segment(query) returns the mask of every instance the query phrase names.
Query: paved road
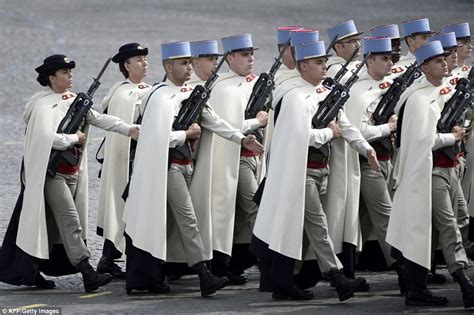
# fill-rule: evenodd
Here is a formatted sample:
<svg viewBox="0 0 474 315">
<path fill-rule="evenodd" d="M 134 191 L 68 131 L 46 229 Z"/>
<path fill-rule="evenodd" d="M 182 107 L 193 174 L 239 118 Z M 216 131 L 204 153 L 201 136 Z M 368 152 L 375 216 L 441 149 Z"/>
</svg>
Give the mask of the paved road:
<svg viewBox="0 0 474 315">
<path fill-rule="evenodd" d="M 473 22 L 474 2 L 470 0 L 446 0 L 416 1 L 404 0 L 393 1 L 363 0 L 356 1 L 328 0 L 302 0 L 298 1 L 252 0 L 227 1 L 211 0 L 190 1 L 180 0 L 44 0 L 0 0 L 0 127 L 0 240 L 2 239 L 19 190 L 18 177 L 21 158 L 24 127 L 22 116 L 24 105 L 31 95 L 38 90 L 34 68 L 41 64 L 44 57 L 53 53 L 64 53 L 77 62 L 75 73 L 75 90 L 85 90 L 107 57 L 114 54 L 120 45 L 126 42 L 137 41 L 150 48 L 150 73 L 147 82 L 158 82 L 162 77 L 159 45 L 166 41 L 207 39 L 248 32 L 252 33 L 255 46 L 261 48 L 256 54 L 256 73 L 267 70 L 275 53 L 275 31 L 276 26 L 300 24 L 321 29 L 321 39 L 327 40 L 324 30 L 329 26 L 348 19 L 354 19 L 359 29 L 366 32 L 372 27 L 387 23 L 397 23 L 412 18 L 429 17 L 432 29 L 437 30 L 444 24 L 465 21 Z M 145 295 L 129 297 L 125 294 L 122 282 L 113 283 L 107 287 L 101 296 L 82 298 L 81 283 L 79 276 L 64 277 L 57 280 L 59 289 L 52 291 L 37 291 L 0 284 L 0 307 L 46 304 L 53 306 L 63 306 L 64 313 L 94 313 L 117 310 L 121 312 L 142 313 L 162 311 L 195 313 L 220 312 L 259 313 L 333 311 L 344 313 L 356 312 L 417 311 L 411 308 L 405 309 L 396 293 L 394 274 L 383 275 L 367 274 L 375 290 L 340 305 L 335 298 L 335 293 L 324 284 L 315 288 L 316 300 L 302 303 L 274 303 L 268 295 L 255 293 L 257 274 L 250 273 L 252 281 L 242 288 L 232 287 L 212 299 L 198 299 L 196 279 L 184 280 L 173 286 L 174 293 L 168 297 Z M 98 194 L 97 165 L 93 159 L 102 132 L 94 128 L 92 137 L 98 139 L 89 144 L 90 200 L 89 243 L 94 263 L 99 258 L 102 241 L 94 234 Z M 95 99 L 97 104 L 114 82 L 121 79 L 118 69 L 112 65 L 105 74 Z M 452 303 L 441 312 L 462 310 L 457 286 L 452 283 L 436 290 L 449 296 Z"/>
</svg>

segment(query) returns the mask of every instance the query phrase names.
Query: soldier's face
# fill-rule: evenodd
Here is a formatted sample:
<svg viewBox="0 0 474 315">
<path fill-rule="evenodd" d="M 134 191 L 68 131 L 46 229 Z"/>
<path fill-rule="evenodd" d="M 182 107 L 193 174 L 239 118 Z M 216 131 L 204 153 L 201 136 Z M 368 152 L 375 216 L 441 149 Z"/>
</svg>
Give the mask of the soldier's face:
<svg viewBox="0 0 474 315">
<path fill-rule="evenodd" d="M 394 64 L 398 62 L 401 56 L 401 43 L 400 39 L 395 38 L 391 40 L 392 46 L 392 51 L 393 53 L 391 57 L 392 61 Z"/>
<path fill-rule="evenodd" d="M 413 51 L 420 47 L 424 45 L 428 42 L 428 38 L 430 37 L 430 34 L 418 34 L 413 37 L 409 37 L 407 38 L 407 42 L 409 46 L 412 50 Z"/>
<path fill-rule="evenodd" d="M 463 45 L 457 48 L 458 58 L 464 60 L 465 60 L 471 57 L 472 53 L 472 44 L 470 39 L 461 39 L 457 41 L 459 45 Z"/>
<path fill-rule="evenodd" d="M 305 79 L 315 85 L 319 84 L 324 79 L 326 75 L 327 69 L 326 63 L 327 59 L 325 56 L 321 58 L 317 58 L 305 60 L 305 61 L 301 63 L 301 72 Z"/>
<path fill-rule="evenodd" d="M 393 65 L 393 63 L 391 59 L 391 55 L 376 55 L 371 58 L 369 56 L 367 63 L 371 70 L 372 71 L 378 76 L 382 77 L 383 76 L 387 76 L 391 74 L 391 69 Z"/>
<path fill-rule="evenodd" d="M 452 49 L 451 51 L 450 49 L 450 53 L 447 57 L 446 55 L 446 61 L 449 73 L 450 71 L 458 66 L 458 56 L 457 51 L 456 49 Z"/>
<path fill-rule="evenodd" d="M 72 87 L 73 82 L 73 78 L 72 69 L 59 69 L 53 74 L 55 75 L 50 75 L 49 78 L 51 84 L 51 88 L 56 92 L 60 92 L 61 93 Z"/>
<path fill-rule="evenodd" d="M 229 68 L 236 73 L 241 76 L 247 76 L 253 72 L 254 62 L 253 50 L 248 50 L 250 51 L 245 51 L 235 52 L 228 55 Z"/>
<path fill-rule="evenodd" d="M 174 60 L 171 64 L 171 75 L 177 80 L 183 82 L 187 81 L 190 79 L 192 72 L 191 59 L 189 58 L 182 58 L 180 59 Z"/>
<path fill-rule="evenodd" d="M 335 45 L 336 50 L 338 55 L 342 57 L 346 60 L 350 58 L 350 57 L 356 49 L 360 48 L 360 38 L 356 35 L 354 35 L 337 42 Z M 360 54 L 360 50 L 355 57 L 356 59 Z"/>
<path fill-rule="evenodd" d="M 428 78 L 430 77 L 434 79 L 439 80 L 443 78 L 448 76 L 448 69 L 446 61 L 444 56 L 438 56 L 440 57 L 436 57 L 429 61 L 421 65 L 421 68 L 425 74 Z"/>
<path fill-rule="evenodd" d="M 142 82 L 143 78 L 147 75 L 148 68 L 148 64 L 147 57 L 143 55 L 144 56 L 138 56 L 132 57 L 125 61 L 124 65 L 126 69 L 129 73 L 129 78 L 137 79 Z"/>
<path fill-rule="evenodd" d="M 193 59 L 192 63 L 193 67 L 193 68 L 196 73 L 202 80 L 206 80 L 211 76 L 213 72 L 216 68 L 218 64 L 218 58 L 209 56 L 210 57 L 200 57 Z"/>
</svg>

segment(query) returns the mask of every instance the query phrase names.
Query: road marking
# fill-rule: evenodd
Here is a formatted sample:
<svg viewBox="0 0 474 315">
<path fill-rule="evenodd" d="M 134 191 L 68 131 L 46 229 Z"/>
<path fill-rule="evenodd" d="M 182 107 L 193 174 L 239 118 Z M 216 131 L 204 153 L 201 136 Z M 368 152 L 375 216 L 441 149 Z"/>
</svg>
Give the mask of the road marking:
<svg viewBox="0 0 474 315">
<path fill-rule="evenodd" d="M 100 296 L 109 295 L 107 294 L 112 294 L 112 292 L 110 291 L 104 291 L 106 292 L 101 292 L 93 294 L 89 294 L 78 297 L 82 299 L 88 298 L 92 298 Z"/>
<path fill-rule="evenodd" d="M 31 305 L 21 306 L 14 309 L 22 310 L 25 309 L 29 309 L 43 307 L 49 305 L 47 304 L 33 304 Z"/>
</svg>

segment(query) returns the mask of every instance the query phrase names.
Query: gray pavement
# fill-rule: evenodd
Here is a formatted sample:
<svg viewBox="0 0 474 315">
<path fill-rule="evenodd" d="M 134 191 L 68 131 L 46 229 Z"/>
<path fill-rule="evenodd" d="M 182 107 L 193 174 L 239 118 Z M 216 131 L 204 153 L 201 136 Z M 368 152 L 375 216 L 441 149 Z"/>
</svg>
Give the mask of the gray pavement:
<svg viewBox="0 0 474 315">
<path fill-rule="evenodd" d="M 334 24 L 353 18 L 359 30 L 367 32 L 373 26 L 428 16 L 432 29 L 439 30 L 443 24 L 468 21 L 473 25 L 474 0 L 389 1 L 369 0 L 350 1 L 334 0 L 302 0 L 298 1 L 254 0 L 225 1 L 213 0 L 188 1 L 182 0 L 35 0 L 0 0 L 0 138 L 0 241 L 2 240 L 19 190 L 19 173 L 25 124 L 21 121 L 24 104 L 39 88 L 34 70 L 48 54 L 64 53 L 77 62 L 75 73 L 75 91 L 86 90 L 106 58 L 114 54 L 120 45 L 126 42 L 136 41 L 150 48 L 148 83 L 158 82 L 163 76 L 160 59 L 160 43 L 167 41 L 209 39 L 247 32 L 252 33 L 254 44 L 261 49 L 256 54 L 256 73 L 268 70 L 276 53 L 275 44 L 275 27 L 298 24 L 321 29 L 321 39 L 327 40 L 325 29 Z M 348 313 L 427 312 L 461 312 L 463 308 L 458 286 L 451 281 L 446 285 L 434 288 L 435 293 L 449 296 L 450 304 L 440 309 L 421 308 L 404 308 L 402 299 L 397 294 L 396 277 L 394 273 L 363 273 L 372 284 L 373 290 L 343 303 L 338 302 L 334 291 L 325 282 L 315 287 L 316 300 L 306 302 L 273 302 L 269 294 L 258 293 L 258 275 L 255 269 L 249 273 L 250 283 L 242 287 L 229 287 L 216 296 L 208 299 L 199 298 L 197 279 L 184 279 L 172 284 L 173 293 L 162 297 L 146 294 L 126 296 L 123 282 L 114 282 L 95 295 L 84 295 L 80 277 L 76 275 L 55 279 L 58 287 L 55 291 L 42 291 L 0 284 L 0 308 L 43 304 L 62 307 L 63 313 L 159 313 L 304 313 L 325 312 Z M 102 240 L 95 235 L 98 192 L 98 166 L 93 158 L 103 132 L 94 128 L 89 149 L 90 192 L 88 240 L 94 265 L 100 255 Z M 102 84 L 95 96 L 96 106 L 114 82 L 122 79 L 117 67 L 112 65 L 103 76 Z"/>
</svg>

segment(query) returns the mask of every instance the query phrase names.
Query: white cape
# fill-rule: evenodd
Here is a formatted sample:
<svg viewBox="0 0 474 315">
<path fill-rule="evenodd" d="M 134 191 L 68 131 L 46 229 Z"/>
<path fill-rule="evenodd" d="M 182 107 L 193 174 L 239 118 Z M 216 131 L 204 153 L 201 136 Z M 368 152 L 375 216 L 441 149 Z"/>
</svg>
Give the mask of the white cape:
<svg viewBox="0 0 474 315">
<path fill-rule="evenodd" d="M 316 111 L 321 97 L 315 92 L 316 88 L 300 79 L 298 86 L 288 93 L 284 98 L 274 131 L 271 145 L 272 151 L 268 169 L 266 182 L 259 209 L 254 229 L 255 236 L 269 245 L 269 248 L 288 257 L 301 260 L 302 254 L 305 190 L 307 163 L 307 155 L 309 143 L 312 117 Z"/>
<path fill-rule="evenodd" d="M 444 99 L 440 92 L 441 87 L 437 88 L 426 81 L 421 84 L 417 85 L 418 89 L 411 91 L 411 95 L 408 99 L 404 111 L 402 129 L 398 135 L 401 139 L 401 145 L 398 151 L 397 160 L 394 167 L 394 178 L 396 182 L 396 188 L 388 227 L 386 240 L 392 246 L 400 250 L 405 258 L 422 266 L 429 269 L 431 265 L 431 228 L 432 214 L 431 210 L 432 176 L 432 150 L 436 136 L 436 124 L 440 116 L 441 109 L 444 104 Z"/>
<path fill-rule="evenodd" d="M 106 132 L 104 147 L 105 153 L 100 184 L 100 189 L 98 213 L 97 218 L 97 226 L 102 229 L 104 238 L 110 240 L 119 251 L 124 253 L 125 244 L 123 235 L 124 229 L 124 224 L 122 220 L 125 203 L 121 197 L 129 179 L 130 138 L 114 132 Z M 141 103 L 141 97 L 149 90 L 150 86 L 144 83 L 135 84 L 127 80 L 115 83 L 112 87 L 102 103 L 102 109 L 107 108 L 107 113 L 120 118 L 125 122 L 133 125 L 136 106 Z"/>
<path fill-rule="evenodd" d="M 219 137 L 213 136 L 214 140 L 212 155 L 212 161 L 213 165 L 212 174 L 212 189 L 211 202 L 212 224 L 212 243 L 213 249 L 231 256 L 233 242 L 236 199 L 240 157 L 240 146 Z M 236 129 L 242 130 L 244 125 L 244 112 L 254 85 L 257 80 L 253 74 L 243 77 L 229 70 L 229 72 L 219 74 L 219 77 L 216 81 L 209 101 L 218 116 L 225 120 Z"/>
</svg>

